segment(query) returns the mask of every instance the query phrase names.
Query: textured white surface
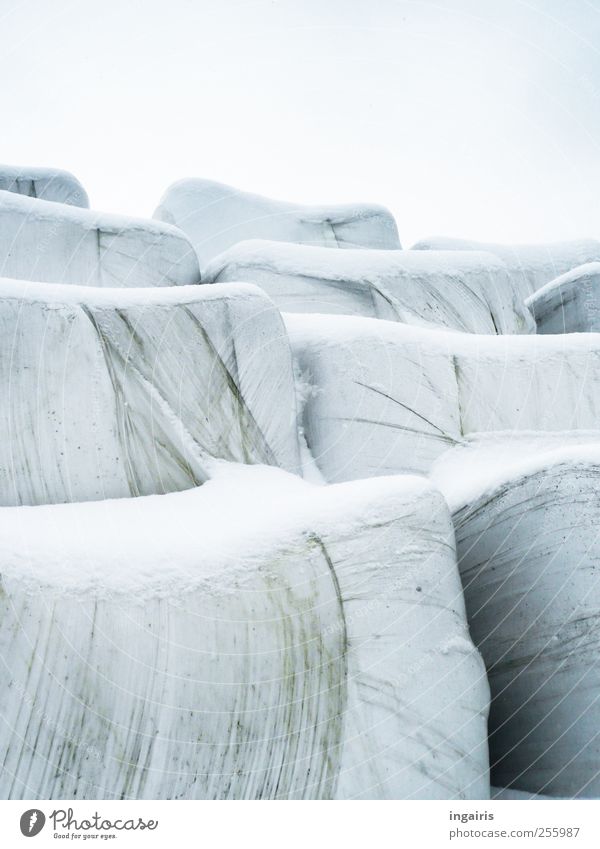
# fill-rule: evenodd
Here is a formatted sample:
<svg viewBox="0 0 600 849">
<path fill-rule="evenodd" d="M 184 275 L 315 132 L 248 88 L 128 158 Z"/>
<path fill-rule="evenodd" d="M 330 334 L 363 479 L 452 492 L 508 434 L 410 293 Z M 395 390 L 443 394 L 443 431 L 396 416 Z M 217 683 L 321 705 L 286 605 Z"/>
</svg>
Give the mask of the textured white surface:
<svg viewBox="0 0 600 849">
<path fill-rule="evenodd" d="M 518 337 L 491 337 L 424 330 L 383 321 L 336 316 L 286 316 L 300 371 L 315 390 L 307 396 L 304 425 L 307 441 L 325 478 L 338 481 L 405 471 L 429 473 L 453 510 L 459 559 L 472 635 L 487 662 L 493 699 L 490 719 L 492 778 L 495 784 L 555 796 L 597 797 L 600 793 L 598 773 L 600 704 L 597 664 L 600 599 L 599 493 L 600 483 L 600 336 L 596 334 Z"/>
<path fill-rule="evenodd" d="M 525 301 L 535 320 L 538 333 L 550 334 L 580 332 L 596 332 L 600 330 L 600 261 L 584 264 L 558 277 L 538 290 Z"/>
<path fill-rule="evenodd" d="M 523 299 L 558 276 L 584 263 L 600 260 L 600 240 L 585 239 L 543 244 L 520 244 L 512 245 L 489 243 L 442 237 L 434 237 L 420 241 L 414 245 L 412 249 L 425 250 L 435 249 L 442 250 L 483 250 L 491 252 L 504 261 L 509 269 L 515 292 Z"/>
<path fill-rule="evenodd" d="M 0 504 L 9 505 L 80 501 L 181 490 L 204 482 L 211 474 L 214 458 L 249 463 L 271 463 L 296 472 L 299 466 L 294 389 L 289 345 L 279 313 L 261 291 L 253 286 L 193 287 L 107 290 L 0 280 L 0 416 L 3 438 L 0 444 Z"/>
<path fill-rule="evenodd" d="M 230 466 L 204 486 L 184 493 L 86 504 L 0 510 L 0 554 L 3 590 L 0 608 L 0 654 L 9 678 L 0 692 L 2 718 L 0 795 L 4 798 L 485 798 L 489 792 L 486 731 L 488 687 L 482 663 L 468 636 L 449 514 L 442 498 L 424 480 L 397 478 L 317 488 L 274 468 Z"/>
<path fill-rule="evenodd" d="M 468 332 L 489 333 L 521 333 L 531 331 L 534 326 L 529 313 L 515 296 L 507 270 L 502 261 L 492 254 L 482 252 L 361 250 L 332 251 L 328 248 L 255 240 L 239 243 L 213 259 L 205 269 L 203 281 L 209 283 L 243 280 L 261 286 L 281 310 L 286 312 L 347 314 L 392 320 L 421 325 L 435 325 Z"/>
<path fill-rule="evenodd" d="M 600 674 L 598 663 L 600 616 L 600 538 L 598 533 L 600 474 L 600 444 L 594 449 L 561 457 L 560 450 L 551 463 L 540 461 L 538 471 L 516 476 L 492 493 L 485 493 L 454 514 L 460 565 L 472 635 L 486 661 L 493 697 L 490 721 L 490 754 L 493 783 L 526 791 L 561 797 L 599 798 L 600 792 L 599 758 Z"/>
<path fill-rule="evenodd" d="M 0 191 L 0 274 L 12 278 L 102 287 L 168 286 L 198 283 L 200 278 L 197 257 L 185 235 L 173 227 L 148 219 L 130 218 Z"/>
<path fill-rule="evenodd" d="M 509 444 L 519 431 L 557 432 L 599 429 L 600 336 L 596 334 L 553 336 L 486 336 L 437 331 L 367 318 L 287 315 L 286 321 L 298 365 L 308 383 L 316 387 L 306 400 L 304 425 L 308 444 L 326 480 L 339 481 L 385 474 L 430 472 L 432 461 L 476 432 L 503 432 Z"/>
<path fill-rule="evenodd" d="M 240 191 L 230 186 L 204 179 L 183 179 L 168 187 L 153 217 L 177 226 L 188 235 L 198 255 L 202 269 L 215 256 L 241 240 L 262 239 L 320 245 L 336 248 L 353 247 L 399 249 L 400 245 L 395 221 L 390 212 L 382 206 L 361 204 L 338 206 L 306 206 L 279 201 Z"/>
<path fill-rule="evenodd" d="M 548 470 L 571 461 L 578 463 L 588 461 L 596 463 L 600 446 L 600 428 L 595 430 L 539 431 L 496 431 L 468 435 L 464 440 L 442 454 L 434 461 L 429 473 L 430 478 L 444 494 L 450 509 L 454 512 L 487 495 L 494 497 L 498 489 L 527 474 L 538 474 L 543 468 Z"/>
<path fill-rule="evenodd" d="M 26 166 L 13 166 L 0 164 L 0 190 L 12 192 L 32 197 L 84 208 L 89 206 L 88 198 L 84 188 L 74 175 L 64 170 L 44 167 Z"/>
</svg>

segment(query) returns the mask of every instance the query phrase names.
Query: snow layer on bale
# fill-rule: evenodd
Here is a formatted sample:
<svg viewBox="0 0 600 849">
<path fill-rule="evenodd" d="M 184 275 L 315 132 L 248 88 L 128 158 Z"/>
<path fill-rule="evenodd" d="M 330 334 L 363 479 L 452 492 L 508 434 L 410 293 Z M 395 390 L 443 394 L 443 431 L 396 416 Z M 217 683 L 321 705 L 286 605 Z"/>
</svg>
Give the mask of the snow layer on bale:
<svg viewBox="0 0 600 849">
<path fill-rule="evenodd" d="M 548 334 L 579 332 L 596 332 L 600 330 L 600 261 L 582 265 L 548 283 L 528 298 L 525 303 L 532 314 L 537 326 L 537 332 Z"/>
<path fill-rule="evenodd" d="M 600 240 L 585 239 L 543 244 L 526 244 L 508 245 L 442 237 L 434 237 L 417 242 L 412 250 L 481 250 L 493 253 L 505 262 L 508 268 L 515 291 L 521 301 L 556 277 L 580 265 L 593 261 L 600 260 Z"/>
<path fill-rule="evenodd" d="M 82 504 L 0 510 L 0 555 L 3 591 L 0 606 L 0 652 L 11 657 L 9 683 L 0 691 L 2 798 L 486 798 L 489 793 L 486 723 L 489 692 L 482 662 L 468 635 L 449 515 L 442 497 L 423 480 L 405 477 L 318 488 L 275 468 L 227 466 L 202 488 L 176 494 Z"/>
<path fill-rule="evenodd" d="M 484 336 L 431 330 L 367 318 L 287 315 L 285 319 L 299 368 L 313 389 L 306 401 L 304 426 L 308 444 L 326 480 L 339 481 L 402 472 L 427 473 L 435 459 L 476 432 L 502 431 L 510 443 L 516 431 L 598 431 L 600 416 L 600 336 L 593 334 L 551 336 Z"/>
<path fill-rule="evenodd" d="M 485 333 L 519 333 L 531 331 L 534 326 L 529 313 L 515 297 L 506 267 L 496 256 L 482 252 L 357 250 L 335 251 L 319 247 L 256 240 L 239 243 L 214 259 L 205 269 L 203 281 L 209 283 L 243 280 L 262 287 L 281 310 L 288 312 L 346 314 L 386 319 L 421 325 L 437 325 L 461 331 Z"/>
<path fill-rule="evenodd" d="M 291 354 L 280 314 L 260 289 L 245 285 L 214 287 L 176 287 L 169 289 L 97 289 L 2 280 L 0 284 L 0 415 L 3 437 L 0 447 L 0 504 L 9 505 L 80 501 L 175 491 L 198 485 L 211 476 L 215 458 L 246 463 L 269 463 L 297 472 L 299 464 Z"/>
<path fill-rule="evenodd" d="M 307 398 L 304 425 L 308 443 L 326 480 L 342 480 L 409 470 L 429 473 L 451 507 L 472 635 L 482 651 L 489 672 L 493 698 L 490 720 L 492 779 L 496 784 L 554 796 L 599 796 L 597 764 L 600 756 L 597 657 L 600 601 L 598 532 L 600 472 L 599 388 L 600 372 L 600 338 L 597 334 L 519 337 L 489 337 L 424 330 L 370 319 L 318 316 L 286 317 L 301 374 L 316 387 Z"/>
<path fill-rule="evenodd" d="M 176 228 L 148 219 L 138 219 L 85 209 L 0 191 L 0 274 L 12 278 L 93 286 L 117 286 L 121 287 L 182 285 L 197 283 L 200 278 L 197 257 L 186 236 Z"/>
<path fill-rule="evenodd" d="M 75 176 L 65 170 L 45 167 L 0 165 L 0 190 L 12 192 L 27 196 L 84 208 L 89 207 L 89 203 L 87 193 Z"/>
<path fill-rule="evenodd" d="M 371 204 L 308 206 L 283 202 L 244 192 L 224 184 L 202 179 L 183 179 L 168 188 L 154 214 L 155 218 L 176 225 L 188 235 L 198 255 L 202 269 L 215 256 L 240 241 L 250 239 L 265 239 L 342 248 L 360 247 L 364 248 L 399 249 L 400 245 L 395 221 L 390 212 L 382 206 Z"/>
<path fill-rule="evenodd" d="M 600 429 L 593 430 L 541 431 L 505 431 L 472 434 L 465 437 L 463 441 L 439 456 L 433 463 L 429 475 L 439 489 L 444 493 L 450 509 L 454 512 L 487 495 L 493 497 L 499 487 L 510 485 L 511 481 L 527 474 L 537 474 L 541 467 L 549 469 L 572 458 L 575 463 L 586 457 L 595 462 L 597 449 L 600 444 Z"/>
</svg>

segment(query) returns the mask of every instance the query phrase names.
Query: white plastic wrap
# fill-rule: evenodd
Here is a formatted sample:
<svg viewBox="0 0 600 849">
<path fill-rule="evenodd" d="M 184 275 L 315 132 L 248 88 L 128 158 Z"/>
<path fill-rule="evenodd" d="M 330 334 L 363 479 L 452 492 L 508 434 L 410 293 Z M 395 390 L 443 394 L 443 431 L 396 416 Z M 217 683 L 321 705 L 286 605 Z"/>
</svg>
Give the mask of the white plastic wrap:
<svg viewBox="0 0 600 849">
<path fill-rule="evenodd" d="M 423 480 L 396 478 L 318 488 L 274 468 L 229 466 L 224 474 L 193 490 L 165 496 L 0 510 L 0 655 L 11 660 L 8 682 L 0 691 L 1 798 L 442 798 L 486 798 L 489 793 L 486 723 L 489 692 L 482 661 L 469 638 L 455 556 L 452 526 L 444 499 Z"/>
<path fill-rule="evenodd" d="M 215 256 L 241 240 L 262 239 L 320 245 L 336 248 L 357 247 L 387 249 L 400 249 L 400 244 L 395 221 L 390 212 L 382 206 L 371 204 L 309 206 L 284 202 L 244 192 L 224 184 L 202 179 L 183 179 L 168 187 L 153 217 L 177 226 L 187 234 L 195 248 L 202 268 Z"/>
<path fill-rule="evenodd" d="M 269 463 L 297 472 L 299 463 L 293 379 L 289 345 L 279 313 L 261 291 L 253 286 L 189 287 L 107 290 L 2 280 L 0 284 L 0 414 L 3 438 L 0 444 L 0 504 L 9 505 L 81 501 L 168 492 L 198 485 L 211 476 L 215 458 L 246 463 Z"/>
<path fill-rule="evenodd" d="M 454 513 L 460 564 L 472 636 L 482 651 L 488 670 L 493 697 L 490 721 L 490 757 L 494 784 L 555 797 L 599 798 L 600 793 L 598 724 L 600 675 L 598 664 L 600 617 L 600 546 L 598 540 L 600 469 L 600 444 L 591 450 L 567 453 L 559 450 L 554 458 L 539 458 L 537 470 L 512 477 Z"/>
<path fill-rule="evenodd" d="M 436 325 L 456 330 L 481 333 L 529 333 L 534 326 L 529 313 L 515 296 L 507 270 L 502 261 L 492 254 L 482 252 L 361 250 L 332 251 L 326 248 L 256 240 L 239 243 L 214 259 L 205 269 L 203 281 L 209 283 L 242 280 L 260 285 L 283 312 L 346 314 L 385 319 L 420 325 Z"/>
<path fill-rule="evenodd" d="M 77 178 L 69 172 L 59 169 L 45 167 L 0 165 L 0 190 L 13 192 L 27 196 L 84 208 L 89 207 L 87 193 Z"/>
<path fill-rule="evenodd" d="M 0 275 L 11 278 L 102 287 L 140 287 L 196 284 L 200 278 L 197 256 L 185 235 L 173 227 L 148 219 L 130 218 L 33 198 L 0 190 Z"/>
<path fill-rule="evenodd" d="M 538 333 L 549 334 L 584 332 L 598 332 L 600 328 L 600 261 L 582 265 L 558 277 L 538 290 L 525 301 L 536 323 Z"/>
<path fill-rule="evenodd" d="M 515 291 L 522 300 L 558 276 L 584 263 L 600 260 L 600 240 L 584 239 L 552 243 L 507 245 L 441 237 L 434 237 L 420 241 L 413 246 L 413 250 L 474 250 L 491 252 L 504 261 L 508 268 Z"/>
<path fill-rule="evenodd" d="M 437 457 L 479 432 L 503 432 L 509 444 L 520 431 L 553 432 L 599 430 L 600 336 L 593 334 L 574 336 L 485 336 L 434 331 L 389 322 L 350 317 L 286 315 L 286 322 L 300 371 L 314 388 L 306 401 L 304 426 L 308 445 L 326 480 L 339 481 L 400 472 L 427 473 Z"/>
<path fill-rule="evenodd" d="M 596 334 L 518 337 L 491 337 L 424 330 L 383 321 L 336 316 L 286 316 L 300 372 L 312 391 L 306 394 L 304 430 L 308 444 L 325 479 L 338 481 L 408 471 L 430 474 L 452 509 L 471 631 L 487 662 L 493 699 L 490 723 L 492 778 L 497 785 L 550 796 L 599 796 L 597 727 L 600 720 L 597 670 L 600 594 L 597 526 L 600 519 L 600 408 L 600 336 Z"/>
</svg>

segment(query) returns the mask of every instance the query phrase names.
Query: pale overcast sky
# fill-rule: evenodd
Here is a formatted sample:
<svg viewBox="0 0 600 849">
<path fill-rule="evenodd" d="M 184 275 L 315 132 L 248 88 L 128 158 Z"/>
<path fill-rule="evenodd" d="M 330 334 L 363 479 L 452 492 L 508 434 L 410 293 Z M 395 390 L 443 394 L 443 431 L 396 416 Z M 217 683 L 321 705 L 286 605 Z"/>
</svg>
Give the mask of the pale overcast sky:
<svg viewBox="0 0 600 849">
<path fill-rule="evenodd" d="M 73 171 L 83 182 L 95 208 L 150 216 L 168 183 L 185 176 L 213 178 L 247 190 L 299 202 L 377 201 L 393 209 L 404 246 L 432 234 L 515 241 L 600 236 L 600 0 L 243 0 L 67 0 L 0 0 L 2 115 L 0 162 L 56 165 Z"/>
</svg>

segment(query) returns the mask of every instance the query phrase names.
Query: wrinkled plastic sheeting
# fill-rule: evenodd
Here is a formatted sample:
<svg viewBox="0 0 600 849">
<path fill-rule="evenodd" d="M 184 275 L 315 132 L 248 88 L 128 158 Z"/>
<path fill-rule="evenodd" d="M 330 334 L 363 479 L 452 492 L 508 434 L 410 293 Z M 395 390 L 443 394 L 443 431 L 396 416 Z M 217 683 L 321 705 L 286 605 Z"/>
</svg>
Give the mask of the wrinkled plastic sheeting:
<svg viewBox="0 0 600 849">
<path fill-rule="evenodd" d="M 331 482 L 404 472 L 428 473 L 436 459 L 477 432 L 505 432 L 509 440 L 515 432 L 598 430 L 600 375 L 600 336 L 593 334 L 577 336 L 481 336 L 428 330 L 366 318 L 286 315 L 286 322 L 297 362 L 305 380 L 313 387 L 305 403 L 303 424 L 308 445 L 324 477 Z"/>
<path fill-rule="evenodd" d="M 342 314 L 384 319 L 425 326 L 432 325 L 471 333 L 528 333 L 535 327 L 528 311 L 515 296 L 505 264 L 492 254 L 473 251 L 377 251 L 351 250 L 332 252 L 326 248 L 256 240 L 239 243 L 214 259 L 205 269 L 203 280 L 208 283 L 242 280 L 260 285 L 283 312 Z"/>
<path fill-rule="evenodd" d="M 538 334 L 552 334 L 586 332 L 598 332 L 600 328 L 600 261 L 582 265 L 548 283 L 528 298 L 525 302 L 535 321 Z"/>
<path fill-rule="evenodd" d="M 224 184 L 202 179 L 183 179 L 168 188 L 154 214 L 155 218 L 175 225 L 187 234 L 195 248 L 202 268 L 215 256 L 240 241 L 250 239 L 263 239 L 340 248 L 354 247 L 388 249 L 400 249 L 400 244 L 395 220 L 386 208 L 373 204 L 310 206 L 283 202 L 244 192 Z"/>
<path fill-rule="evenodd" d="M 207 487 L 165 496 L 78 505 L 5 509 L 0 515 L 0 555 L 3 591 L 0 607 L 0 655 L 11 658 L 7 684 L 0 692 L 1 797 L 6 798 L 181 798 L 185 799 L 340 798 L 486 798 L 489 794 L 486 728 L 489 690 L 482 662 L 468 635 L 450 519 L 442 498 L 423 481 L 403 478 L 323 488 L 296 481 L 307 492 L 286 498 L 280 470 L 274 486 L 259 489 L 251 469 L 247 490 Z M 253 536 L 236 530 L 257 493 L 268 507 Z M 275 537 L 272 510 L 280 520 Z"/>
<path fill-rule="evenodd" d="M 0 191 L 0 275 L 10 278 L 101 287 L 142 287 L 196 284 L 200 278 L 197 256 L 185 235 L 173 227 L 148 219 L 131 218 Z"/>
<path fill-rule="evenodd" d="M 279 313 L 259 289 L 251 286 L 205 287 L 176 287 L 172 289 L 99 290 L 70 286 L 52 286 L 0 280 L 0 413 L 3 437 L 0 448 L 0 501 L 1 505 L 39 504 L 112 498 L 168 492 L 201 484 L 211 476 L 215 458 L 243 463 L 268 463 L 296 472 L 299 464 L 292 365 L 288 342 Z"/>
<path fill-rule="evenodd" d="M 490 755 L 493 784 L 552 797 L 598 797 L 600 793 L 598 728 L 600 720 L 598 650 L 598 636 L 600 625 L 600 550 L 598 542 L 600 451 L 595 462 L 575 459 L 513 479 L 462 508 L 454 516 L 460 565 L 472 635 L 486 661 L 493 698 L 490 719 Z"/>
<path fill-rule="evenodd" d="M 600 241 L 588 239 L 551 243 L 509 245 L 443 237 L 434 237 L 420 241 L 413 246 L 413 250 L 483 250 L 494 254 L 505 262 L 509 270 L 512 284 L 520 300 L 524 300 L 538 289 L 559 276 L 584 263 L 600 260 Z"/>
<path fill-rule="evenodd" d="M 326 478 L 336 480 L 403 471 L 409 466 L 424 473 L 436 472 L 445 461 L 445 475 L 433 474 L 452 509 L 471 634 L 482 651 L 490 677 L 493 698 L 490 725 L 492 783 L 542 795 L 596 797 L 600 794 L 598 726 L 600 718 L 597 665 L 600 598 L 598 534 L 600 467 L 600 433 L 598 427 L 598 384 L 600 376 L 600 339 L 595 333 L 576 336 L 483 337 L 418 330 L 371 319 L 287 317 L 292 339 L 306 380 L 314 381 L 315 389 L 307 401 L 305 428 L 308 444 Z"/>
<path fill-rule="evenodd" d="M 89 201 L 86 191 L 74 175 L 64 170 L 44 167 L 20 166 L 12 166 L 0 164 L 0 190 L 83 208 L 89 207 Z"/>
</svg>

